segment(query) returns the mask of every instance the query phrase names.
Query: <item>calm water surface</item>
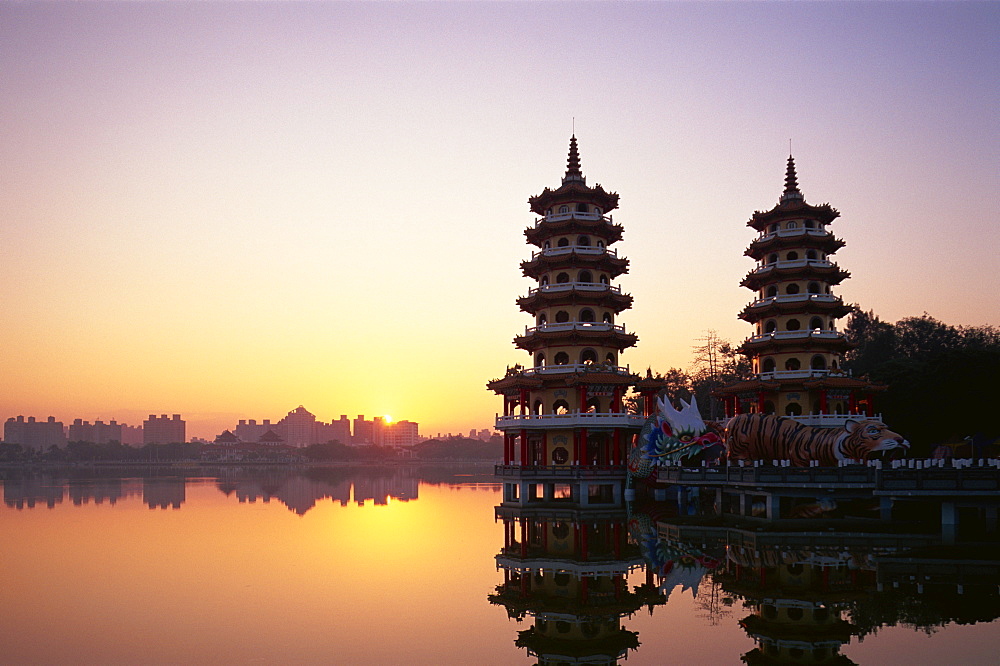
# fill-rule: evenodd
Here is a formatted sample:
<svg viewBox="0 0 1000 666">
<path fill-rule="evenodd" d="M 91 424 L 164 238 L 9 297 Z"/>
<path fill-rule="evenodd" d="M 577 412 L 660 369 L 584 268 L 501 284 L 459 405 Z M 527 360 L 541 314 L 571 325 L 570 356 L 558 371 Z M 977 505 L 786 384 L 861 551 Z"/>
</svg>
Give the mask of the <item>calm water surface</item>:
<svg viewBox="0 0 1000 666">
<path fill-rule="evenodd" d="M 581 598 L 579 581 L 570 576 L 526 580 L 498 566 L 520 550 L 494 512 L 502 497 L 489 468 L 411 468 L 238 469 L 2 472 L 0 599 L 5 612 L 0 628 L 0 664 L 179 664 L 221 663 L 532 664 L 558 654 L 563 663 L 620 663 L 620 650 L 630 664 L 850 663 L 871 664 L 991 664 L 1000 660 L 1000 611 L 994 565 L 973 553 L 959 554 L 924 549 L 922 558 L 905 557 L 882 544 L 836 548 L 809 534 L 794 549 L 772 547 L 752 533 L 728 532 L 725 545 L 677 540 L 686 534 L 661 522 L 603 515 L 593 526 L 590 561 L 630 572 L 620 589 L 597 575 Z M 800 619 L 820 604 L 837 615 L 816 624 Z M 571 539 L 573 525 L 556 523 L 550 539 Z M 572 545 L 561 561 L 573 560 Z"/>
</svg>

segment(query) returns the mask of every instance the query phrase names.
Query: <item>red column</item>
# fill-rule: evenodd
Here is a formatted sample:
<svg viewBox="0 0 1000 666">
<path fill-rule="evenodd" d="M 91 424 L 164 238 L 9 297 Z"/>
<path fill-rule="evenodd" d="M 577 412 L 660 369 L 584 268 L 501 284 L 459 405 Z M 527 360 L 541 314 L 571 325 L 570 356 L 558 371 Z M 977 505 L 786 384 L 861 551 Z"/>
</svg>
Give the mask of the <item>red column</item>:
<svg viewBox="0 0 1000 666">
<path fill-rule="evenodd" d="M 582 412 L 586 411 L 587 391 L 586 385 L 581 385 L 579 388 L 579 411 Z"/>
<path fill-rule="evenodd" d="M 526 414 L 527 410 L 527 389 L 519 389 L 519 401 L 520 413 L 522 416 Z"/>
<path fill-rule="evenodd" d="M 615 386 L 613 393 L 611 411 L 616 412 L 621 412 L 621 387 Z"/>
<path fill-rule="evenodd" d="M 590 456 L 588 442 L 588 434 L 586 428 L 580 428 L 580 443 L 581 455 L 585 460 L 586 464 L 590 465 Z"/>
<path fill-rule="evenodd" d="M 857 414 L 857 402 L 855 390 L 851 390 L 849 397 L 849 414 Z"/>
<path fill-rule="evenodd" d="M 654 394 L 650 393 L 646 393 L 644 396 L 644 416 L 647 418 L 653 414 L 655 407 Z"/>
<path fill-rule="evenodd" d="M 613 460 L 612 464 L 616 466 L 623 464 L 623 456 L 621 448 L 621 430 L 616 428 L 613 432 Z"/>
<path fill-rule="evenodd" d="M 873 399 L 873 394 L 869 392 L 866 396 L 866 416 L 870 417 L 874 416 Z"/>
<path fill-rule="evenodd" d="M 827 390 L 823 388 L 820 392 L 820 411 L 823 415 L 827 413 Z"/>
<path fill-rule="evenodd" d="M 528 443 L 526 430 L 522 429 L 520 432 L 520 457 L 521 465 L 524 466 L 528 465 Z"/>
<path fill-rule="evenodd" d="M 764 408 L 764 396 L 763 391 L 758 391 L 757 397 L 758 407 L 758 413 L 764 414 Z"/>
</svg>

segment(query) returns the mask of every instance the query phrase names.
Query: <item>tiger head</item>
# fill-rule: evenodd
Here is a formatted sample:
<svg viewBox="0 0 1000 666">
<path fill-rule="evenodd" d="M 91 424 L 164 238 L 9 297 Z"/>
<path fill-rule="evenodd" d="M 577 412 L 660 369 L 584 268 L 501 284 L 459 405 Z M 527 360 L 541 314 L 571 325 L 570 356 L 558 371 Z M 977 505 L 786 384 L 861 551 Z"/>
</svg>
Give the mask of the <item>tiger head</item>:
<svg viewBox="0 0 1000 666">
<path fill-rule="evenodd" d="M 905 456 L 910 446 L 909 442 L 898 434 L 888 429 L 884 423 L 874 420 L 849 420 L 845 422 L 846 437 L 840 442 L 839 453 L 843 458 L 859 460 L 865 460 L 871 457 L 881 457 L 885 459 L 893 459 Z"/>
</svg>

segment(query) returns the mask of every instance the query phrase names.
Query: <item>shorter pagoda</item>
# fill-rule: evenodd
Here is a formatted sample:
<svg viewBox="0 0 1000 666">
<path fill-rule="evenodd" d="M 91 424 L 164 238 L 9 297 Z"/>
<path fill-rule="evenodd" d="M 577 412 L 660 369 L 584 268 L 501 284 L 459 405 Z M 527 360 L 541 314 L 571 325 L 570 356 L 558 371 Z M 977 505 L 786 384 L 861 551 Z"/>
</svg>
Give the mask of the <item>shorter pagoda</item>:
<svg viewBox="0 0 1000 666">
<path fill-rule="evenodd" d="M 754 334 L 742 344 L 740 351 L 752 359 L 754 376 L 717 391 L 726 406 L 727 418 L 743 413 L 766 413 L 791 417 L 810 425 L 837 427 L 856 414 L 875 419 L 872 394 L 887 387 L 852 377 L 842 369 L 842 356 L 852 345 L 834 323 L 853 309 L 831 290 L 851 275 L 832 261 L 833 254 L 845 244 L 828 229 L 840 213 L 828 204 L 808 205 L 798 187 L 794 158 L 789 155 L 784 190 L 776 207 L 766 212 L 755 212 L 747 224 L 759 233 L 744 253 L 758 262 L 740 284 L 754 292 L 755 298 L 738 316 L 755 327 Z"/>
</svg>

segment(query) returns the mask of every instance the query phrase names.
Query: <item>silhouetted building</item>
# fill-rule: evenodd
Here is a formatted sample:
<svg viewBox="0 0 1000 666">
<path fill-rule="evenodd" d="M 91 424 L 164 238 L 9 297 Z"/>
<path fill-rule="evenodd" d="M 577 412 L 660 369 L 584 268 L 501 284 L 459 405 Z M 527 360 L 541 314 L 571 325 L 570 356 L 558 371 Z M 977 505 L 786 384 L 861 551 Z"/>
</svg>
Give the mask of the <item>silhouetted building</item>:
<svg viewBox="0 0 1000 666">
<path fill-rule="evenodd" d="M 106 444 L 113 441 L 123 443 L 122 425 L 113 420 L 108 423 L 98 420 L 93 423 L 79 419 L 75 419 L 68 429 L 68 441 L 77 442 L 89 442 L 97 444 Z"/>
<path fill-rule="evenodd" d="M 179 414 L 175 414 L 170 417 L 164 414 L 159 417 L 151 414 L 143 424 L 143 444 L 163 444 L 185 442 L 186 423 L 181 418 Z"/>
<path fill-rule="evenodd" d="M 53 446 L 65 446 L 67 441 L 62 422 L 56 421 L 54 416 L 49 416 L 46 421 L 38 421 L 33 417 L 16 416 L 8 418 L 4 425 L 4 439 L 5 443 L 19 444 L 25 448 L 37 450 L 46 450 Z"/>
<path fill-rule="evenodd" d="M 365 421 L 363 414 L 359 414 L 353 421 L 353 432 L 352 443 L 356 445 L 363 444 L 370 444 L 374 443 L 373 421 Z"/>
</svg>

